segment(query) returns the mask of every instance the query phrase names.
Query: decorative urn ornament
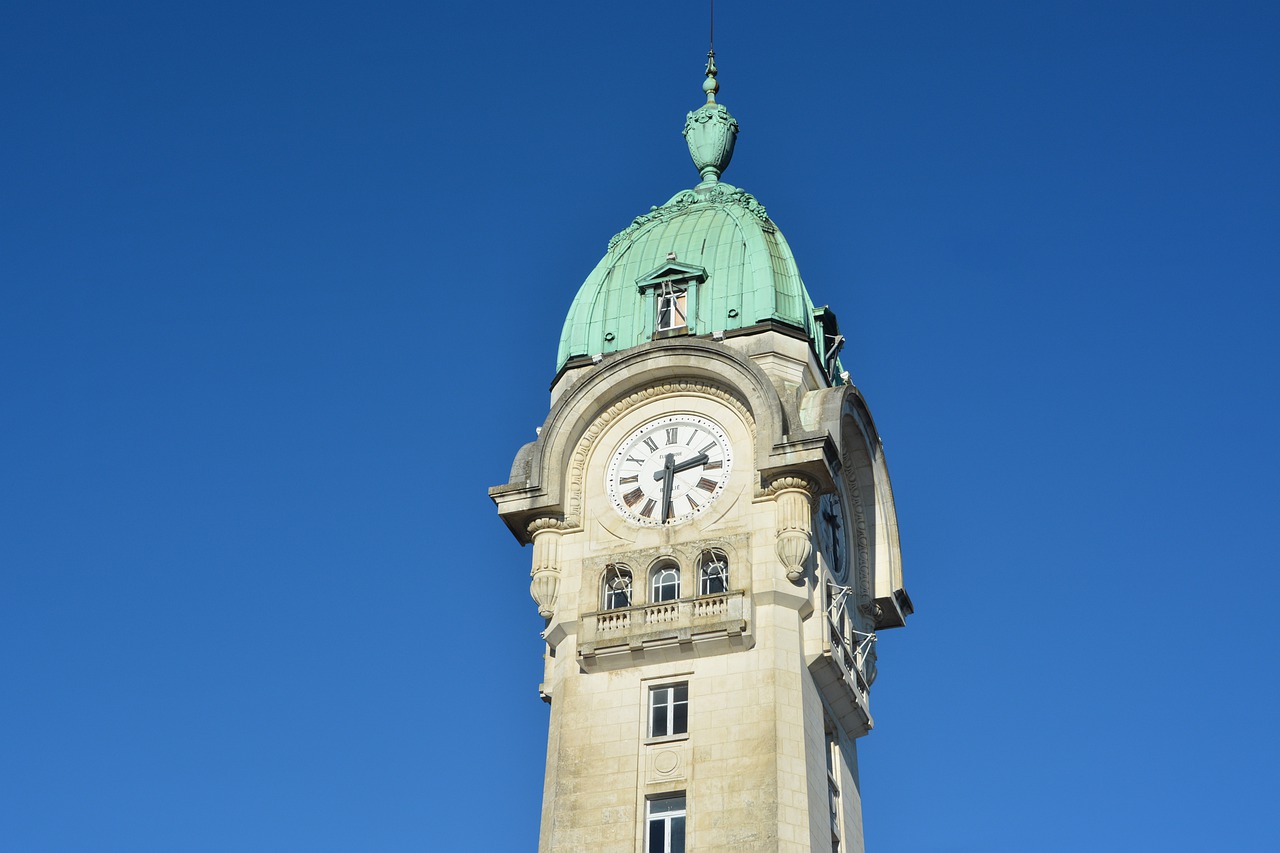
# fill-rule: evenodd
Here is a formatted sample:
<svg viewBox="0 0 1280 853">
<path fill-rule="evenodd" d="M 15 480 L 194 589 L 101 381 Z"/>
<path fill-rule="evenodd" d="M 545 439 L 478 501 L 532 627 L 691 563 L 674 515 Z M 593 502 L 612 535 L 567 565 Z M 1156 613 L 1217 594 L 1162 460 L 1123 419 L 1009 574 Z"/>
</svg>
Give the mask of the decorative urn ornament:
<svg viewBox="0 0 1280 853">
<path fill-rule="evenodd" d="M 706 76 L 703 87 L 708 100 L 701 108 L 688 113 L 684 133 L 691 157 L 705 184 L 716 183 L 731 161 L 739 125 L 726 108 L 714 100 L 720 86 L 715 78 L 717 73 L 713 50 L 708 53 Z"/>
</svg>

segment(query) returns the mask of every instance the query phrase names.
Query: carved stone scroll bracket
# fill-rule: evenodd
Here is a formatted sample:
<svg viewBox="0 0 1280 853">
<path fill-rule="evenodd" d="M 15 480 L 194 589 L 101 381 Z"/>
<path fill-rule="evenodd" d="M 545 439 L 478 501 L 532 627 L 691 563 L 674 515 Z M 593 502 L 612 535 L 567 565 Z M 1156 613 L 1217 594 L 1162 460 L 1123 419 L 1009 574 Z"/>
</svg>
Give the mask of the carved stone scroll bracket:
<svg viewBox="0 0 1280 853">
<path fill-rule="evenodd" d="M 777 535 L 775 551 L 786 572 L 787 579 L 794 583 L 802 583 L 805 573 L 805 565 L 812 552 L 812 536 L 811 521 L 813 509 L 813 498 L 818 490 L 817 483 L 809 477 L 799 474 L 787 474 L 774 478 L 769 484 L 766 492 L 774 496 L 777 506 Z"/>
<path fill-rule="evenodd" d="M 541 517 L 530 522 L 527 528 L 532 539 L 533 553 L 530 593 L 537 605 L 539 614 L 549 620 L 554 614 L 560 580 L 559 557 L 559 540 L 565 525 L 559 518 Z"/>
</svg>

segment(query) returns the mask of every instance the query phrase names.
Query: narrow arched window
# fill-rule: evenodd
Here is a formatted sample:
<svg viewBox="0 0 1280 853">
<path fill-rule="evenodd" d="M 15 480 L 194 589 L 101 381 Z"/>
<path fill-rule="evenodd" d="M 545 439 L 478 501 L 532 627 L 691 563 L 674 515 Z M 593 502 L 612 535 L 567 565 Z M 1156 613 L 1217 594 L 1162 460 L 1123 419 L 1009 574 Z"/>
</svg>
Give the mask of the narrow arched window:
<svg viewBox="0 0 1280 853">
<path fill-rule="evenodd" d="M 603 587 L 603 609 L 608 610 L 629 607 L 632 603 L 632 584 L 633 578 L 631 570 L 623 564 L 609 564 L 606 568 L 602 581 Z"/>
<path fill-rule="evenodd" d="M 714 595 L 726 593 L 729 589 L 728 560 L 724 552 L 718 549 L 709 549 L 701 553 L 699 560 L 699 595 Z"/>
<path fill-rule="evenodd" d="M 652 576 L 652 588 L 651 602 L 655 603 L 675 600 L 680 597 L 680 573 L 678 565 L 672 562 L 667 562 L 658 565 L 654 570 Z"/>
</svg>

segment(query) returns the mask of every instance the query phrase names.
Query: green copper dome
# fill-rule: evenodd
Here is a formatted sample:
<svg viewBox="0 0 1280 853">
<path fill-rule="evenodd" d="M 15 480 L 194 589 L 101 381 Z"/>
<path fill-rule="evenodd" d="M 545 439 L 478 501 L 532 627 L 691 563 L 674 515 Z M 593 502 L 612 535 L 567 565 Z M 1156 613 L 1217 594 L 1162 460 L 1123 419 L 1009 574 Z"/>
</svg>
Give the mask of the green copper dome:
<svg viewBox="0 0 1280 853">
<path fill-rule="evenodd" d="M 714 99 L 719 88 L 713 50 L 706 65 L 705 104 L 688 114 L 683 134 L 702 182 L 638 218 L 610 241 L 607 253 L 584 282 L 570 308 L 562 332 L 557 360 L 557 372 L 573 359 L 628 349 L 668 335 L 711 335 L 782 324 L 806 335 L 834 381 L 840 368 L 836 357 L 841 341 L 833 315 L 825 309 L 815 312 L 787 242 L 755 197 L 718 179 L 732 158 L 739 123 Z"/>
<path fill-rule="evenodd" d="M 712 182 L 679 193 L 666 204 L 640 217 L 610 241 L 608 252 L 584 282 L 570 307 L 562 332 L 557 361 L 557 370 L 571 358 L 624 350 L 651 341 L 658 330 L 657 286 L 663 280 L 687 285 L 686 328 L 679 331 L 696 336 L 742 329 L 776 320 L 810 336 L 821 358 L 821 329 L 816 327 L 813 306 L 786 240 L 753 196 L 726 183 Z"/>
</svg>

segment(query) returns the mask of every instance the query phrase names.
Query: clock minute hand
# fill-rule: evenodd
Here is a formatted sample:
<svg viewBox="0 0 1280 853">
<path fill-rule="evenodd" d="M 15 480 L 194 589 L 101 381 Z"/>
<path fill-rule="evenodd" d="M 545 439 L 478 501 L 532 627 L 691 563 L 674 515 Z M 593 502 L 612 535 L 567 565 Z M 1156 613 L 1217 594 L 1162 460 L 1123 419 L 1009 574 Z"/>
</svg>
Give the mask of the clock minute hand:
<svg viewBox="0 0 1280 853">
<path fill-rule="evenodd" d="M 690 468 L 703 464 L 709 461 L 709 457 L 704 453 L 699 454 L 677 464 L 672 469 L 673 473 L 679 473 Z"/>
<path fill-rule="evenodd" d="M 675 466 L 673 454 L 666 454 L 664 466 L 661 473 L 663 481 L 662 513 L 662 523 L 666 523 L 670 519 L 671 511 L 671 497 L 673 485 Z M 659 478 L 659 472 L 655 472 L 655 479 Z"/>
<path fill-rule="evenodd" d="M 671 465 L 671 473 L 679 473 L 701 464 L 704 464 L 710 460 L 707 455 L 701 453 L 678 464 Z M 656 481 L 663 480 L 667 475 L 667 469 L 665 465 L 663 469 L 655 471 L 652 478 Z M 673 459 L 673 454 L 668 454 L 668 459 Z"/>
</svg>

